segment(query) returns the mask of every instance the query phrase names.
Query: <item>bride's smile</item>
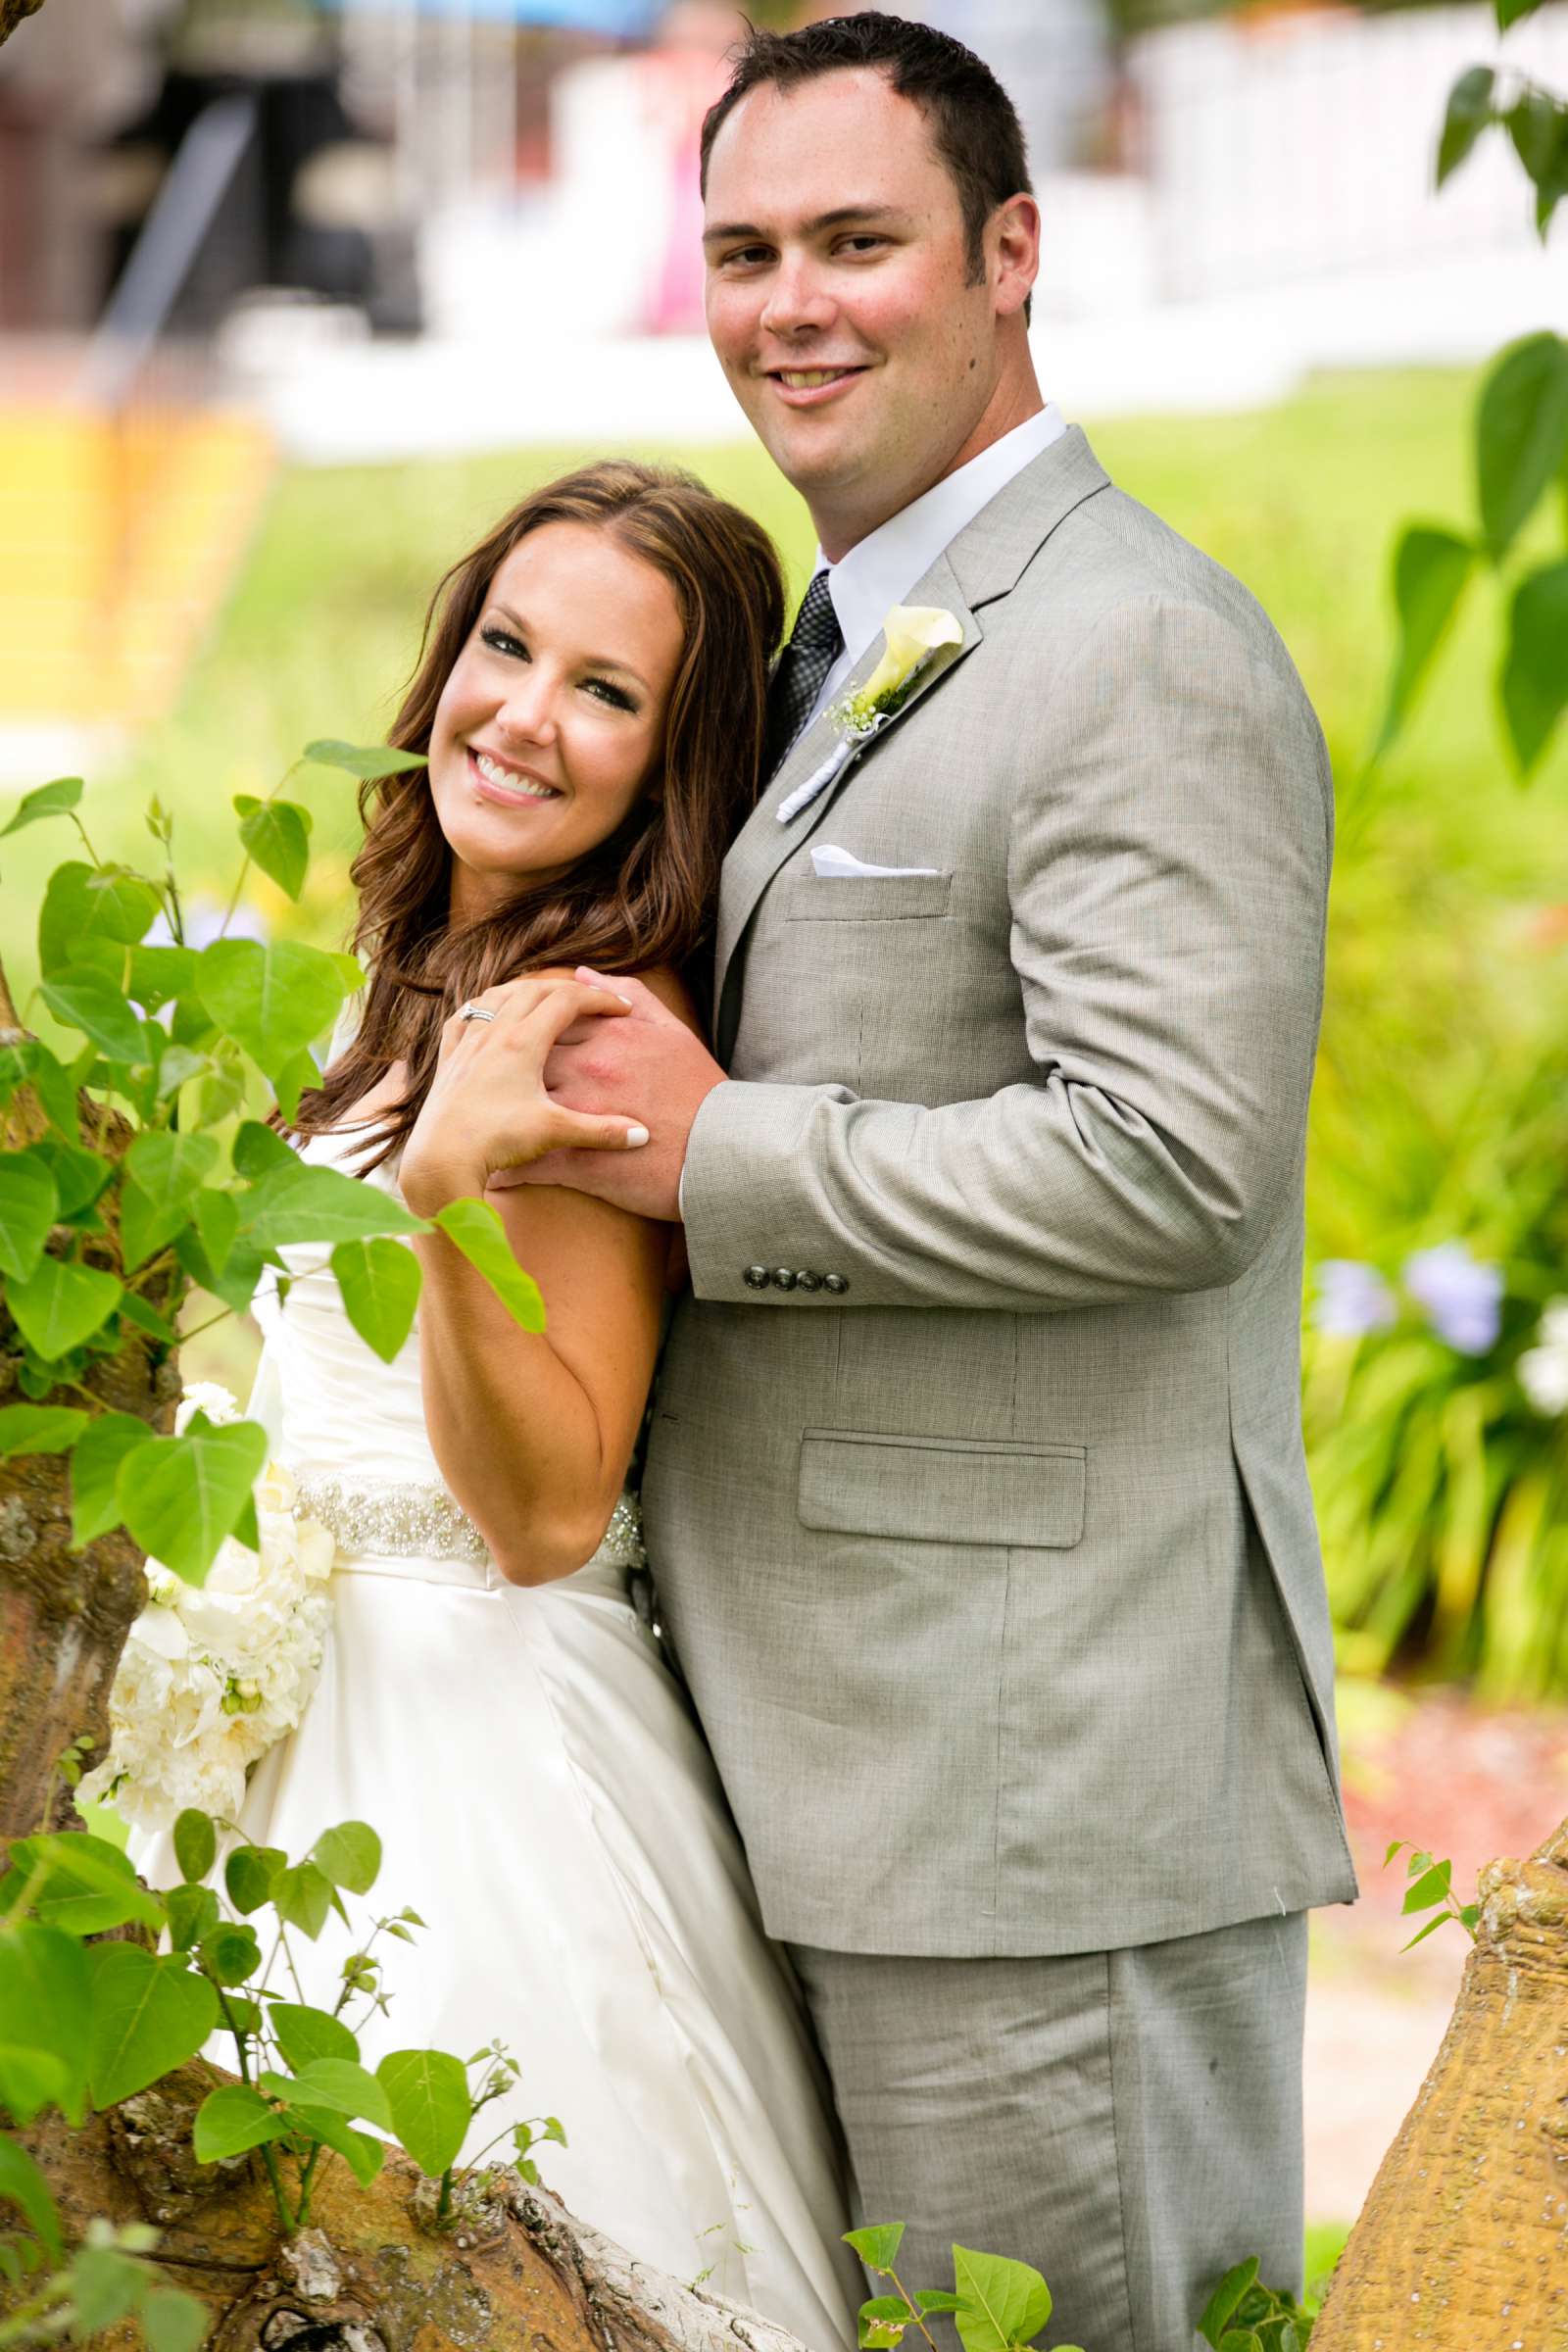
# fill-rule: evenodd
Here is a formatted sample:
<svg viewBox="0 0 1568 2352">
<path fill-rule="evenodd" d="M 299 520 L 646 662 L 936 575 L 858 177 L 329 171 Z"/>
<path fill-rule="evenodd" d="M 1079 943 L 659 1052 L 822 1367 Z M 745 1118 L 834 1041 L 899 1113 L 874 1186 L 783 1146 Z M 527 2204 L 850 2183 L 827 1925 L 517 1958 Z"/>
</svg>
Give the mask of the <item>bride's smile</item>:
<svg viewBox="0 0 1568 2352">
<path fill-rule="evenodd" d="M 498 567 L 481 612 L 441 692 L 430 742 L 429 777 L 436 814 L 452 858 L 452 913 L 466 921 L 564 872 L 616 831 L 646 791 L 658 789 L 657 773 L 669 695 L 682 649 L 682 621 L 670 581 L 610 531 L 562 520 L 528 533 Z"/>
</svg>

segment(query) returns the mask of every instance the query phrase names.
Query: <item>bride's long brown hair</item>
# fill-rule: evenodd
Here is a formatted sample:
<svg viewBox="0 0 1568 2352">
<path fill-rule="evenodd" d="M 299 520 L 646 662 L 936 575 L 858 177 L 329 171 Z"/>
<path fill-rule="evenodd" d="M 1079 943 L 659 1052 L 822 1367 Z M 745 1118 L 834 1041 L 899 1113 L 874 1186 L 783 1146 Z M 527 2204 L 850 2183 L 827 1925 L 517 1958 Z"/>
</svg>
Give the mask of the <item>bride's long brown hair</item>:
<svg viewBox="0 0 1568 2352">
<path fill-rule="evenodd" d="M 464 924 L 450 920 L 450 856 L 423 768 L 364 783 L 359 800 L 367 835 L 351 870 L 361 898 L 353 944 L 371 969 L 358 1032 L 318 1087 L 303 1095 L 294 1131 L 306 1135 L 332 1128 L 401 1058 L 409 1071 L 403 1100 L 379 1120 L 360 1172 L 377 1165 L 402 1144 L 418 1114 L 435 1071 L 443 1024 L 460 1004 L 499 982 L 544 966 L 587 964 L 611 974 L 690 966 L 711 933 L 720 863 L 729 841 L 757 798 L 768 662 L 783 627 L 783 587 L 774 547 L 757 522 L 684 472 L 616 460 L 581 468 L 530 494 L 442 578 L 426 614 L 420 660 L 387 740 L 394 748 L 427 753 L 441 690 L 480 616 L 496 570 L 524 535 L 555 521 L 604 527 L 670 581 L 684 634 L 653 781 L 618 829 L 564 875 L 531 889 L 524 877 L 511 903 Z"/>
</svg>

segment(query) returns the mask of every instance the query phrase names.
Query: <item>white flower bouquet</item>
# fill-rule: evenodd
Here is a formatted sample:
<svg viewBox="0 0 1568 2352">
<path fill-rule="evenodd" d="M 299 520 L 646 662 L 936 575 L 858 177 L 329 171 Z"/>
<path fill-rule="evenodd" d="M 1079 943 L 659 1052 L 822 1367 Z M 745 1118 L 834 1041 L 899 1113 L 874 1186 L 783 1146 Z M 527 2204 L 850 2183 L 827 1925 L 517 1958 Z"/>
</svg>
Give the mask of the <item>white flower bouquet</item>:
<svg viewBox="0 0 1568 2352">
<path fill-rule="evenodd" d="M 108 1756 L 79 1784 L 81 1799 L 112 1800 L 126 1823 L 147 1834 L 167 1830 L 186 1806 L 233 1820 L 242 1802 L 248 1770 L 299 1722 L 318 1675 L 329 1619 L 334 1539 L 316 1519 L 297 1517 L 295 1483 L 287 1470 L 270 1461 L 254 1488 L 260 1548 L 227 1539 L 199 1589 L 150 1558 L 146 1564 L 148 1597 L 126 1640 L 110 1697 L 111 1741 Z M 187 1389 L 175 1424 L 179 1432 L 199 1409 L 214 1423 L 239 1418 L 233 1398 L 221 1388 L 203 1383 Z"/>
</svg>

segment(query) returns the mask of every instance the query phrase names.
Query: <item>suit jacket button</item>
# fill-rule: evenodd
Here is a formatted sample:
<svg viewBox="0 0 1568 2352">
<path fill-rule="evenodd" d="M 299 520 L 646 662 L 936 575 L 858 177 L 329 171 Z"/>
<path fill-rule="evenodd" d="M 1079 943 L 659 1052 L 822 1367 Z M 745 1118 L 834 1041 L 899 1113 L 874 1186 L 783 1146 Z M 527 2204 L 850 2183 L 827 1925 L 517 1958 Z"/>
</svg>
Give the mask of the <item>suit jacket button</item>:
<svg viewBox="0 0 1568 2352">
<path fill-rule="evenodd" d="M 773 1270 L 771 1276 L 771 1285 L 781 1291 L 788 1292 L 795 1287 L 797 1278 L 794 1272 L 787 1268 L 780 1267 Z"/>
<path fill-rule="evenodd" d="M 795 1286 L 798 1291 L 814 1294 L 821 1286 L 821 1277 L 809 1270 L 800 1270 L 795 1277 Z"/>
<path fill-rule="evenodd" d="M 836 1273 L 827 1273 L 821 1279 L 822 1289 L 835 1296 L 842 1296 L 849 1290 L 850 1286 L 848 1279 Z"/>
<path fill-rule="evenodd" d="M 768 1270 L 762 1265 L 752 1265 L 745 1270 L 743 1279 L 747 1287 L 757 1290 L 766 1289 L 769 1282 Z"/>
</svg>

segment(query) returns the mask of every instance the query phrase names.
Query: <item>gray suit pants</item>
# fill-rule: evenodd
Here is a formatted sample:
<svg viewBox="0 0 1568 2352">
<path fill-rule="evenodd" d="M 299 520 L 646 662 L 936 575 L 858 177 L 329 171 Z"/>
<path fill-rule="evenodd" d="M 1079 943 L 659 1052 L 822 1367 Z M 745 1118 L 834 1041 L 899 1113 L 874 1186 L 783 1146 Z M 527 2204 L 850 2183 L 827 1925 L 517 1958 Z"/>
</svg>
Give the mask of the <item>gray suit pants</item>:
<svg viewBox="0 0 1568 2352">
<path fill-rule="evenodd" d="M 1268 2283 L 1300 2291 L 1302 2255 L 1301 2058 L 1306 1964 L 1306 1916 L 1264 1918 L 1172 1941 L 1073 1956 L 963 1959 L 860 1955 L 791 1945 L 830 2071 L 855 2175 L 855 2222 L 906 2222 L 899 2274 L 907 2288 L 953 2286 L 952 2241 L 1028 2261 L 1045 2275 L 1055 2304 L 1042 2342 L 1079 2344 L 1088 2352 L 1193 2352 L 1195 2323 L 1221 2274 L 1254 2252 Z"/>
</svg>

